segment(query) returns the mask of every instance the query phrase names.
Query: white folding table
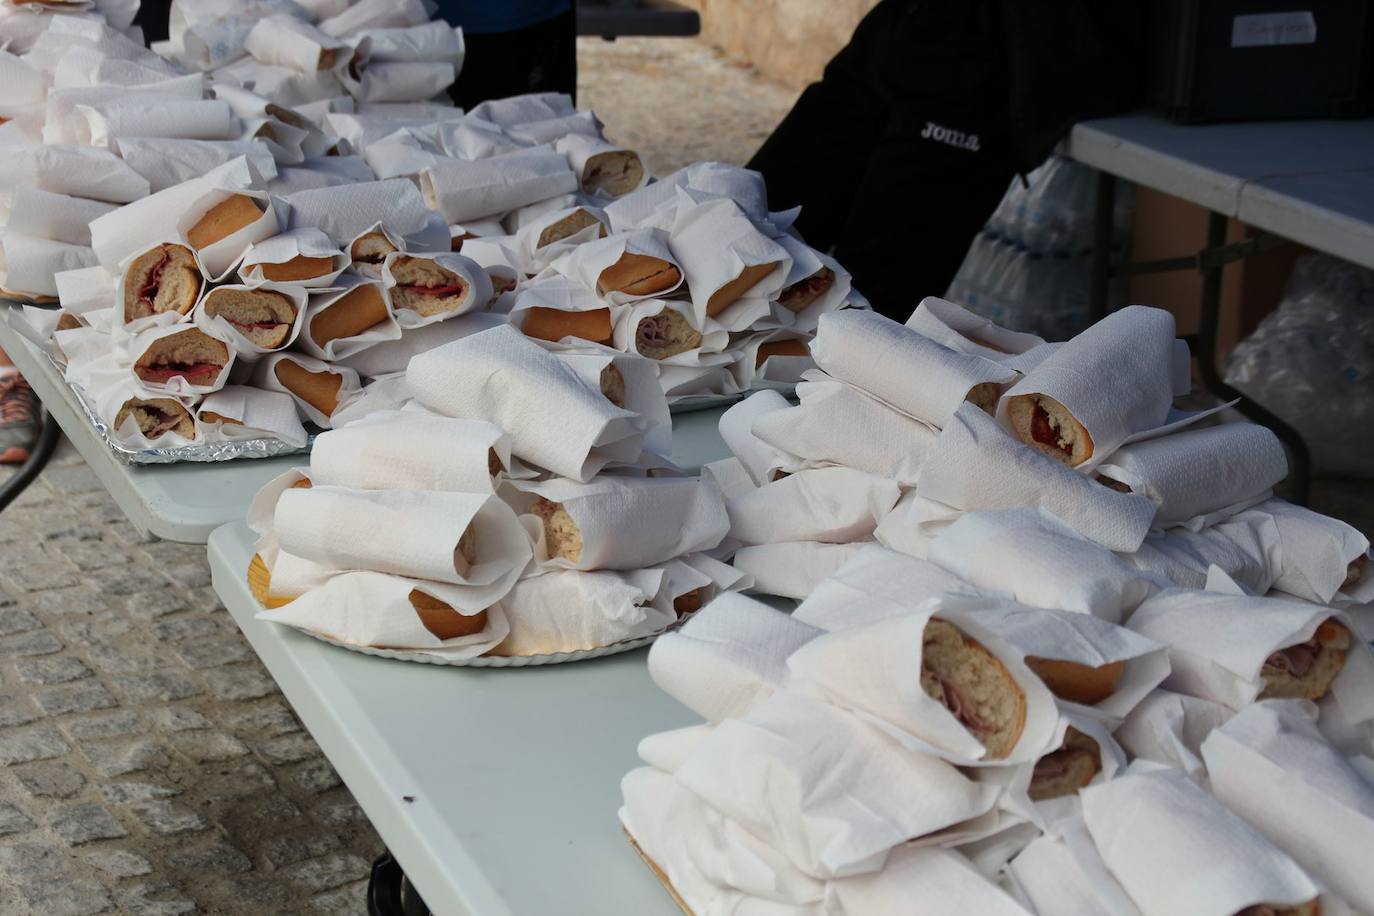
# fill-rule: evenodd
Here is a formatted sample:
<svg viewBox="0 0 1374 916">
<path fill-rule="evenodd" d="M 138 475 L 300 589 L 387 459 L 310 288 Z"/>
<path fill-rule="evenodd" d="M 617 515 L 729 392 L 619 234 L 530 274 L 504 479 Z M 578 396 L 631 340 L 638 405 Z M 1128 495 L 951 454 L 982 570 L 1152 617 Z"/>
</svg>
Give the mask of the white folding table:
<svg viewBox="0 0 1374 916">
<path fill-rule="evenodd" d="M 8 353 L 51 414 L 135 528 L 146 537 L 201 545 L 215 528 L 244 517 L 251 497 L 263 484 L 292 466 L 309 462 L 306 455 L 200 463 L 129 465 L 116 458 L 97 434 L 73 392 L 49 358 L 11 324 L 24 319 L 17 308 L 10 308 L 0 324 L 0 346 Z M 730 454 L 716 430 L 722 407 L 673 415 L 673 460 L 689 472 Z"/>
<path fill-rule="evenodd" d="M 1296 501 L 1305 502 L 1311 463 L 1302 437 L 1278 417 L 1225 384 L 1215 363 L 1223 265 L 1290 240 L 1374 269 L 1374 120 L 1255 122 L 1181 126 L 1155 114 L 1135 113 L 1076 124 L 1063 147 L 1064 154 L 1099 170 L 1089 317 L 1095 320 L 1106 314 L 1108 279 L 1113 272 L 1138 273 L 1158 270 L 1197 269 L 1203 276 L 1199 329 L 1195 351 L 1204 388 L 1223 399 L 1240 398 L 1239 410 L 1270 428 L 1289 446 Z M 1115 185 L 1118 177 L 1200 205 L 1210 212 L 1207 248 L 1190 256 L 1112 268 L 1110 258 Z M 1231 245 L 1225 244 L 1226 219 L 1236 217 L 1266 234 Z"/>
<path fill-rule="evenodd" d="M 617 818 L 621 777 L 638 764 L 636 745 L 645 735 L 700 721 L 650 682 L 642 649 L 612 657 L 550 666 L 513 669 L 442 667 L 366 656 L 318 641 L 292 629 L 255 618 L 258 608 L 245 583 L 254 536 L 242 521 L 218 529 L 209 538 L 208 551 L 215 591 L 431 910 L 439 916 L 582 916 L 678 914 L 676 906 L 627 843 Z"/>
</svg>

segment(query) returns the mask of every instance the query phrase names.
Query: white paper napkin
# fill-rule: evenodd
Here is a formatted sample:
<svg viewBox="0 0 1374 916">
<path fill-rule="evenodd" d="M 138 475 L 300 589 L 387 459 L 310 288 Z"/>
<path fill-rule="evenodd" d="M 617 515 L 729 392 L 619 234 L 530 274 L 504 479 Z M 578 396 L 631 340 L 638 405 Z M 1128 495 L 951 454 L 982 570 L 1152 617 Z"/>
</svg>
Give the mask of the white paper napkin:
<svg viewBox="0 0 1374 916">
<path fill-rule="evenodd" d="M 887 548 L 919 559 L 928 559 L 932 541 L 942 531 L 963 515 L 963 511 L 923 497 L 914 489 L 904 494 L 895 507 L 880 522 L 874 533 L 874 539 Z"/>
<path fill-rule="evenodd" d="M 812 248 L 793 236 L 784 234 L 774 239 L 792 256 L 792 267 L 779 294 L 780 301 L 792 316 L 792 327 L 800 331 L 810 332 L 815 330 L 822 315 L 840 308 L 849 298 L 852 287 L 852 276 L 836 261 L 828 255 Z M 828 287 L 808 305 L 799 308 L 792 296 L 805 291 L 803 284 L 820 282 L 824 271 L 829 271 L 830 281 Z"/>
<path fill-rule="evenodd" d="M 571 135 L 581 134 L 590 137 L 599 138 L 601 134 L 601 123 L 591 111 L 578 111 L 552 118 L 509 125 L 505 127 L 506 132 L 516 139 L 531 145 L 550 144 L 559 139 Z"/>
<path fill-rule="evenodd" d="M 1193 780 L 1205 785 L 1207 774 L 1200 750 L 1203 741 L 1213 730 L 1227 721 L 1235 713 L 1227 707 L 1205 699 L 1158 689 L 1149 694 L 1129 713 L 1114 734 L 1117 740 L 1133 757 L 1149 760 L 1182 770 Z"/>
<path fill-rule="evenodd" d="M 685 272 L 693 306 L 694 325 L 700 328 L 708 317 L 713 317 L 742 294 L 768 299 L 781 289 L 790 268 L 791 260 L 786 250 L 759 231 L 732 200 L 720 200 L 679 211 L 671 229 L 669 243 L 675 259 Z M 775 268 L 750 287 L 728 292 L 727 287 L 739 280 L 746 269 L 776 263 Z"/>
<path fill-rule="evenodd" d="M 1206 585 L 1209 567 L 1216 566 L 1254 595 L 1267 592 L 1279 574 L 1282 563 L 1281 542 L 1274 518 L 1254 508 L 1196 532 L 1181 528 L 1149 534 L 1134 553 L 1120 555 L 1123 559 L 1144 572 L 1164 577 L 1185 588 L 1203 589 Z"/>
<path fill-rule="evenodd" d="M 745 544 L 762 544 L 783 541 L 815 541 L 842 543 L 863 539 L 871 535 L 878 522 L 895 504 L 900 494 L 897 482 L 846 468 L 836 467 L 804 470 L 735 497 L 727 501 L 732 537 Z"/>
<path fill-rule="evenodd" d="M 479 160 L 443 160 L 421 174 L 420 183 L 427 199 L 451 223 L 481 218 L 502 213 L 533 202 L 576 190 L 577 180 L 565 157 L 545 147 L 498 155 Z"/>
<path fill-rule="evenodd" d="M 926 296 L 919 304 L 905 325 L 951 349 L 999 361 L 1025 352 L 1046 342 L 1036 335 L 1008 330 L 954 303 L 938 297 Z"/>
<path fill-rule="evenodd" d="M 86 118 L 89 144 L 98 147 L 111 147 L 120 139 L 128 137 L 158 137 L 209 140 L 227 140 L 236 138 L 239 125 L 229 106 L 221 100 L 193 100 L 157 97 L 151 93 L 140 99 L 137 94 L 130 98 L 76 106 L 76 110 Z"/>
<path fill-rule="evenodd" d="M 330 258 L 332 263 L 329 271 L 317 277 L 291 282 L 308 289 L 327 287 L 333 285 L 341 272 L 348 266 L 349 258 L 326 234 L 317 229 L 307 227 L 282 233 L 249 246 L 239 267 L 240 278 L 250 286 L 266 282 L 262 266 L 283 264 L 297 257 L 318 258 Z"/>
<path fill-rule="evenodd" d="M 407 370 L 407 379 L 417 400 L 444 415 L 487 420 L 508 431 L 515 455 L 565 477 L 586 482 L 611 460 L 633 461 L 643 446 L 635 415 L 614 407 L 603 396 L 588 389 L 571 369 L 510 326 L 502 326 L 455 341 L 414 357 Z"/>
<path fill-rule="evenodd" d="M 440 20 L 407 27 L 369 29 L 366 33 L 366 55 L 369 61 L 441 60 L 451 63 L 456 69 L 461 67 L 465 50 L 461 28 L 455 28 Z"/>
<path fill-rule="evenodd" d="M 0 285 L 15 292 L 52 296 L 59 293 L 53 276 L 59 272 L 94 266 L 96 262 L 95 252 L 89 247 L 48 240 L 6 231 L 0 238 L 0 253 L 3 257 L 0 273 Z"/>
<path fill-rule="evenodd" d="M 1040 916 L 1140 916 L 1140 911 L 1106 869 L 1079 820 L 1073 827 L 1084 836 L 1076 847 L 1089 855 L 1092 868 L 1085 868 L 1079 854 L 1061 836 L 1045 834 L 1032 841 L 1009 865 L 1008 874 L 1014 892 Z M 1060 824 L 1055 828 L 1062 831 L 1068 825 Z"/>
<path fill-rule="evenodd" d="M 453 419 L 419 411 L 392 411 L 379 412 L 316 437 L 311 456 L 311 476 L 317 484 L 371 490 L 408 490 L 477 493 L 494 493 L 491 464 L 493 454 L 502 468 L 510 466 L 510 443 L 500 428 L 482 421 Z"/>
<path fill-rule="evenodd" d="M 669 404 L 658 382 L 656 367 L 652 362 L 632 354 L 623 353 L 604 346 L 589 344 L 574 347 L 549 343 L 546 348 L 571 368 L 589 388 L 603 394 L 603 380 L 608 372 L 614 372 L 623 383 L 623 396 L 618 406 L 640 416 L 643 421 L 644 447 L 666 457 L 672 454 L 672 425 Z"/>
<path fill-rule="evenodd" d="M 309 23 L 294 16 L 278 14 L 260 19 L 248 34 L 244 43 L 244 49 L 261 63 L 287 67 L 304 72 L 342 68 L 352 54 L 345 43 L 322 32 Z"/>
<path fill-rule="evenodd" d="M 361 33 L 374 28 L 400 28 L 422 24 L 429 20 L 430 10 L 422 0 L 359 0 L 351 6 L 339 13 L 320 22 L 319 27 L 325 34 L 338 37 Z"/>
<path fill-rule="evenodd" d="M 838 630 L 862 625 L 890 617 L 915 613 L 926 601 L 951 593 L 970 595 L 979 594 L 975 588 L 937 565 L 870 544 L 859 544 L 859 549 L 851 559 L 818 585 L 794 612 L 794 618 L 825 630 Z"/>
<path fill-rule="evenodd" d="M 718 426 L 721 438 L 743 466 L 756 486 L 762 486 L 775 479 L 777 470 L 796 461 L 795 457 L 755 436 L 753 429 L 755 422 L 770 414 L 791 411 L 791 406 L 783 396 L 774 390 L 758 392 L 732 406 L 721 415 Z"/>
<path fill-rule="evenodd" d="M 1184 912 L 1207 916 L 1230 916 L 1254 904 L 1293 905 L 1316 899 L 1320 890 L 1293 860 L 1180 772 L 1172 769 L 1133 766 L 1124 776 L 1082 791 L 1083 817 L 1105 864 L 1146 916 L 1173 916 Z"/>
<path fill-rule="evenodd" d="M 230 441 L 253 438 L 277 438 L 297 448 L 306 447 L 308 437 L 299 419 L 293 400 L 287 394 L 246 386 L 231 385 L 209 395 L 197 406 L 196 415 L 200 431 L 206 441 Z"/>
<path fill-rule="evenodd" d="M 354 80 L 351 68 L 341 71 L 340 76 L 345 86 L 354 97 L 362 102 L 378 103 L 416 101 L 431 98 L 441 93 L 455 81 L 456 73 L 454 65 L 446 61 L 406 61 L 384 62 L 369 61 L 363 66 Z"/>
<path fill-rule="evenodd" d="M 116 205 L 58 194 L 35 188 L 20 187 L 14 189 L 5 233 L 41 238 L 78 246 L 90 246 L 89 222 L 115 209 Z"/>
<path fill-rule="evenodd" d="M 403 330 L 399 339 L 378 342 L 367 348 L 339 359 L 339 364 L 352 368 L 365 377 L 372 378 L 404 371 L 413 357 L 451 342 L 507 323 L 505 316 L 478 312 L 464 315 L 437 323 Z"/>
<path fill-rule="evenodd" d="M 246 156 L 259 173 L 268 180 L 276 176 L 277 168 L 270 150 L 262 140 L 210 140 L 125 137 L 118 141 L 118 153 L 131 168 L 147 180 L 152 192 L 157 192 L 199 176 L 240 156 Z"/>
<path fill-rule="evenodd" d="M 844 310 L 821 317 L 811 354 L 821 369 L 841 380 L 850 383 L 915 418 L 943 428 L 976 386 L 993 385 L 999 391 L 1017 378 L 1015 373 L 995 362 L 976 355 L 955 351 L 876 313 L 863 310 Z"/>
<path fill-rule="evenodd" d="M 345 186 L 307 190 L 290 194 L 283 199 L 289 206 L 287 228 L 315 227 L 339 242 L 349 241 L 378 222 L 397 235 L 408 236 L 423 230 L 429 216 L 423 199 L 412 181 L 400 178 L 383 181 L 362 182 Z"/>
<path fill-rule="evenodd" d="M 968 404 L 955 412 L 926 458 L 918 484 L 920 495 L 960 509 L 1042 508 L 1057 516 L 1080 534 L 1112 550 L 1131 551 L 1141 544 L 1155 514 L 1155 505 L 1144 496 L 1117 493 L 1016 441 L 980 410 Z"/>
<path fill-rule="evenodd" d="M 568 156 L 574 171 L 579 177 L 583 192 L 606 198 L 615 198 L 644 186 L 652 178 L 637 153 L 606 141 L 600 137 L 599 132 L 592 134 L 575 130 L 547 140 L 536 140 L 527 125 L 512 130 L 512 135 L 524 139 L 531 139 L 535 142 L 554 142 L 556 150 Z M 601 157 L 625 161 L 627 172 L 623 190 L 618 193 L 613 193 L 599 185 L 597 171 L 601 166 Z"/>
<path fill-rule="evenodd" d="M 119 158 L 107 150 L 81 146 L 59 145 L 35 145 L 31 146 L 7 146 L 0 149 L 0 188 L 32 187 L 54 193 L 124 204 L 142 198 L 150 192 L 147 180 Z"/>
<path fill-rule="evenodd" d="M 677 619 L 671 608 L 654 603 L 664 580 L 662 572 L 618 573 L 607 571 L 584 572 L 569 570 L 554 570 L 519 580 L 501 603 L 511 626 L 510 634 L 493 654 L 519 656 L 575 651 L 599 647 L 661 631 Z"/>
<path fill-rule="evenodd" d="M 1369 553 L 1369 541 L 1359 531 L 1342 521 L 1278 499 L 1271 499 L 1255 507 L 1254 511 L 1271 517 L 1277 529 L 1280 543 L 1280 564 L 1273 588 L 1306 600 L 1326 604 L 1334 599 L 1352 573 L 1352 565 Z M 1363 578 L 1374 577 L 1372 570 L 1364 574 Z"/>
<path fill-rule="evenodd" d="M 571 97 L 564 93 L 549 92 L 526 94 L 481 102 L 470 111 L 470 116 L 496 123 L 502 127 L 563 116 L 575 113 Z"/>
<path fill-rule="evenodd" d="M 817 587 L 861 552 L 866 546 L 865 542 L 841 544 L 801 541 L 792 541 L 740 547 L 731 559 L 734 567 L 753 578 L 751 590 L 759 593 L 801 600 L 807 598 Z"/>
</svg>

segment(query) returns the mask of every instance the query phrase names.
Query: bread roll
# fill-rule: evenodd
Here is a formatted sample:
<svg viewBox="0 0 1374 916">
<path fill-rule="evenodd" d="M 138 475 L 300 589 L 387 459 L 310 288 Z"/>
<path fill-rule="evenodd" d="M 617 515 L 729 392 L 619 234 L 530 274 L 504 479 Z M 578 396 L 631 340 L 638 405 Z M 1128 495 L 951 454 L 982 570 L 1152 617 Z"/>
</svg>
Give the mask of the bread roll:
<svg viewBox="0 0 1374 916">
<path fill-rule="evenodd" d="M 1036 801 L 1076 794 L 1078 790 L 1088 785 L 1101 769 L 1101 751 L 1097 742 L 1070 725 L 1066 731 L 1064 742 L 1057 750 L 1043 756 L 1036 762 L 1028 789 L 1029 799 Z"/>
<path fill-rule="evenodd" d="M 762 264 L 748 266 L 734 279 L 723 285 L 709 297 L 707 305 L 707 317 L 714 317 L 736 301 L 775 270 L 781 262 L 769 262 Z"/>
<path fill-rule="evenodd" d="M 1028 656 L 1024 659 L 1027 665 L 1056 697 L 1083 705 L 1091 706 L 1101 702 L 1113 694 L 1125 670 L 1125 662 L 1120 660 L 1097 667 L 1093 667 L 1068 661 Z"/>
<path fill-rule="evenodd" d="M 1257 904 L 1247 907 L 1235 914 L 1235 916 L 1321 916 L 1322 910 L 1319 898 L 1305 903 L 1290 906 L 1271 904 Z"/>
<path fill-rule="evenodd" d="M 222 240 L 257 221 L 265 212 L 262 205 L 257 199 L 241 194 L 233 194 L 211 208 L 187 232 L 187 239 L 195 250 L 202 250 Z"/>
<path fill-rule="evenodd" d="M 1348 588 L 1360 581 L 1366 568 L 1368 556 L 1359 556 L 1347 566 L 1347 575 L 1342 584 L 1342 588 Z"/>
<path fill-rule="evenodd" d="M 679 618 L 695 612 L 700 609 L 709 590 L 709 586 L 702 586 L 677 596 L 673 602 L 674 611 Z"/>
<path fill-rule="evenodd" d="M 527 310 L 521 330 L 528 336 L 555 342 L 566 337 L 573 337 L 608 345 L 612 338 L 612 327 L 609 307 L 585 311 L 566 311 L 544 307 L 534 307 Z"/>
<path fill-rule="evenodd" d="M 399 250 L 387 237 L 381 230 L 372 230 L 361 235 L 351 243 L 349 255 L 354 263 L 381 265 L 388 255 Z"/>
<path fill-rule="evenodd" d="M 785 308 L 795 313 L 803 311 L 824 296 L 834 285 L 836 277 L 833 270 L 828 267 L 822 267 L 810 276 L 783 289 L 779 296 L 778 302 Z"/>
<path fill-rule="evenodd" d="M 579 527 L 563 506 L 539 496 L 531 506 L 530 511 L 542 520 L 545 536 L 547 553 L 550 559 L 562 558 L 576 564 L 582 556 L 583 542 Z"/>
<path fill-rule="evenodd" d="M 189 313 L 199 299 L 203 283 L 203 277 L 195 257 L 189 248 L 175 243 L 163 243 L 136 257 L 125 270 L 123 289 L 124 322 L 129 322 L 163 312 Z"/>
<path fill-rule="evenodd" d="M 965 397 L 966 401 L 973 404 L 977 407 L 990 415 L 995 414 L 997 403 L 1001 393 L 1001 386 L 994 382 L 985 382 L 974 385 Z"/>
<path fill-rule="evenodd" d="M 599 380 L 601 392 L 612 404 L 623 409 L 626 403 L 626 382 L 624 376 L 614 364 L 609 364 L 601 371 Z"/>
<path fill-rule="evenodd" d="M 322 348 L 334 340 L 356 336 L 387 320 L 388 313 L 385 301 L 379 288 L 374 283 L 365 283 L 357 286 L 311 317 L 308 332 L 315 344 Z"/>
<path fill-rule="evenodd" d="M 985 748 L 987 759 L 1003 759 L 1011 753 L 1024 730 L 1026 714 L 1026 697 L 1002 662 L 980 644 L 946 621 L 931 618 L 924 631 L 920 683 L 926 694 L 944 705 Z"/>
<path fill-rule="evenodd" d="M 151 442 L 168 433 L 174 433 L 188 440 L 196 439 L 195 423 L 189 411 L 177 400 L 170 398 L 157 398 L 143 399 L 135 397 L 127 400 L 118 410 L 113 426 L 116 431 L 128 417 L 133 417 L 142 435 Z"/>
<path fill-rule="evenodd" d="M 86 326 L 82 319 L 71 313 L 64 310 L 61 313 L 54 328 L 54 333 L 62 331 L 78 329 Z"/>
<path fill-rule="evenodd" d="M 644 180 L 644 167 L 637 153 L 627 150 L 610 150 L 590 156 L 586 161 L 581 180 L 582 191 L 591 195 L 601 190 L 613 197 L 619 197 L 637 189 Z"/>
<path fill-rule="evenodd" d="M 755 368 L 761 367 L 766 360 L 772 356 L 809 356 L 810 348 L 805 341 L 798 339 L 785 339 L 783 340 L 769 341 L 760 345 L 756 353 Z"/>
<path fill-rule="evenodd" d="M 280 292 L 260 289 L 254 290 L 218 288 L 208 294 L 202 307 L 208 317 L 221 316 L 253 344 L 268 350 L 280 347 L 286 343 L 297 316 L 296 305 L 290 297 Z"/>
<path fill-rule="evenodd" d="M 675 309 L 666 308 L 658 314 L 640 319 L 635 330 L 635 350 L 649 359 L 661 360 L 699 347 L 702 342 L 702 334 L 694 328 L 683 314 Z"/>
<path fill-rule="evenodd" d="M 439 639 L 445 640 L 477 634 L 485 629 L 488 616 L 486 610 L 473 615 L 463 615 L 447 604 L 417 589 L 413 589 L 408 597 L 423 626 Z"/>
<path fill-rule="evenodd" d="M 315 257 L 298 255 L 287 261 L 278 263 L 259 263 L 264 280 L 276 282 L 299 282 L 325 276 L 333 272 L 333 257 Z"/>
<path fill-rule="evenodd" d="M 664 259 L 625 251 L 615 263 L 605 268 L 599 275 L 597 281 L 597 293 L 602 296 L 612 292 L 620 292 L 634 296 L 652 296 L 672 289 L 681 282 L 681 273 L 677 266 Z"/>
<path fill-rule="evenodd" d="M 207 410 L 203 410 L 199 412 L 199 419 L 205 423 L 239 426 L 243 425 L 241 419 L 231 417 Z"/>
<path fill-rule="evenodd" d="M 205 386 L 213 384 L 231 358 L 227 344 L 194 327 L 155 339 L 135 362 L 134 372 L 143 381 L 152 384 L 163 384 L 175 377 L 183 377 L 190 385 Z"/>
<path fill-rule="evenodd" d="M 1070 466 L 1077 466 L 1093 457 L 1093 442 L 1090 434 L 1068 410 L 1056 400 L 1044 394 L 1013 395 L 1008 404 L 1008 416 L 1015 434 L 1021 442 Z"/>
<path fill-rule="evenodd" d="M 424 317 L 459 311 L 466 304 L 471 294 L 470 284 L 464 277 L 443 267 L 432 259 L 399 255 L 390 262 L 390 272 L 397 284 L 390 289 L 394 308 L 411 310 Z"/>
<path fill-rule="evenodd" d="M 470 232 L 461 233 L 463 234 L 451 236 L 450 243 L 450 251 L 456 253 L 461 252 L 464 241 L 479 237 L 475 234 Z"/>
<path fill-rule="evenodd" d="M 589 227 L 600 224 L 600 222 L 594 215 L 584 208 L 577 208 L 573 212 L 549 225 L 542 230 L 536 241 L 536 249 L 541 248 L 567 238 Z M 602 224 L 598 237 L 603 239 L 606 235 L 606 227 Z"/>
<path fill-rule="evenodd" d="M 274 369 L 278 382 L 286 389 L 326 416 L 331 416 L 338 406 L 340 390 L 344 380 L 342 374 L 326 371 L 312 371 L 289 359 L 284 359 L 277 362 Z"/>
<path fill-rule="evenodd" d="M 1317 701 L 1324 697 L 1344 666 L 1351 639 L 1350 631 L 1332 618 L 1322 623 L 1308 642 L 1283 648 L 1270 655 L 1262 666 L 1261 675 L 1265 685 L 1258 698 L 1290 698 Z"/>
</svg>

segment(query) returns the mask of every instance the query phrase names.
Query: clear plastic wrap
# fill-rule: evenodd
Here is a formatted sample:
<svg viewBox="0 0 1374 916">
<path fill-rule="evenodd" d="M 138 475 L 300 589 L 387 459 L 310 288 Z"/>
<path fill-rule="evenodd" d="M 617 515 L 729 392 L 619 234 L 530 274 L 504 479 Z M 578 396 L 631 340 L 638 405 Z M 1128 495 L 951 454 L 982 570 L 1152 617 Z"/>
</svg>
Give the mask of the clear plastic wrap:
<svg viewBox="0 0 1374 916">
<path fill-rule="evenodd" d="M 1316 473 L 1337 476 L 1374 478 L 1374 272 L 1320 253 L 1299 257 L 1278 309 L 1264 318 L 1254 332 L 1234 348 L 1226 363 L 1225 380 L 1291 424 L 1308 444 Z"/>
</svg>

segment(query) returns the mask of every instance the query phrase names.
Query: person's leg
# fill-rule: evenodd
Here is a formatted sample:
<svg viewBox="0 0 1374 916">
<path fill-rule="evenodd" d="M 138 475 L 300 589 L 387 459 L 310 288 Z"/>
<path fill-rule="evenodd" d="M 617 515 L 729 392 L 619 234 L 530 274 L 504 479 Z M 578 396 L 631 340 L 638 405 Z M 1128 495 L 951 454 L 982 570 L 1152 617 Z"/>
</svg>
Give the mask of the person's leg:
<svg viewBox="0 0 1374 916">
<path fill-rule="evenodd" d="M 32 390 L 4 351 L 0 349 L 0 464 L 21 464 L 28 459 L 39 433 L 39 403 Z"/>
<path fill-rule="evenodd" d="M 576 71 L 575 13 L 570 11 L 528 28 L 507 32 L 466 35 L 466 57 L 461 73 L 449 93 L 455 103 L 466 110 L 484 100 L 536 92 L 562 92 L 575 96 Z"/>
</svg>

